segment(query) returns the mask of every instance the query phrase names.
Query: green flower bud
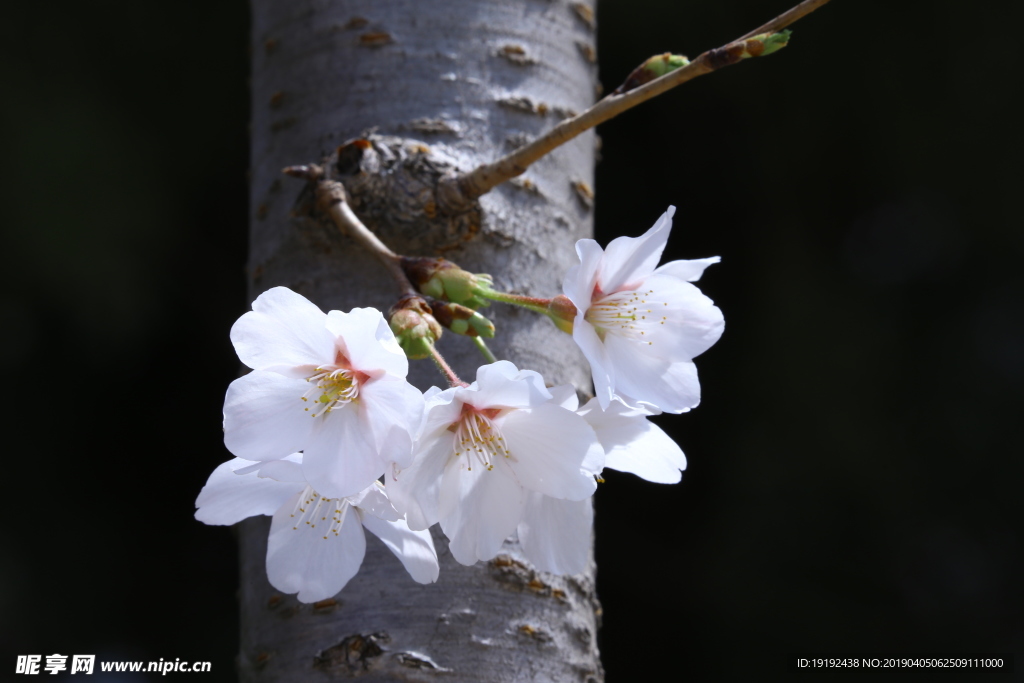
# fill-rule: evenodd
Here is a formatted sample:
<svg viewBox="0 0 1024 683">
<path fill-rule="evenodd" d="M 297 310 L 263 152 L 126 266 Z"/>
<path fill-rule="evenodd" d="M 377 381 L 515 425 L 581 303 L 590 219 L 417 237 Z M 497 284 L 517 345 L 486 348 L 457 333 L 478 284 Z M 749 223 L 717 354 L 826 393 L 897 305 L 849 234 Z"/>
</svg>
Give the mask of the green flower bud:
<svg viewBox="0 0 1024 683">
<path fill-rule="evenodd" d="M 435 319 L 443 326 L 457 334 L 473 337 L 480 337 L 493 338 L 495 333 L 494 325 L 485 317 L 468 307 L 463 305 L 435 300 L 431 305 Z"/>
<path fill-rule="evenodd" d="M 489 305 L 489 301 L 482 293 L 490 291 L 493 280 L 490 275 L 469 273 L 450 261 L 438 258 L 420 258 L 402 257 L 402 266 L 407 276 L 420 292 L 433 298 L 445 300 L 475 309 Z"/>
<path fill-rule="evenodd" d="M 651 57 L 629 74 L 625 82 L 616 89 L 612 94 L 622 94 L 675 70 L 689 64 L 690 60 L 685 55 L 675 55 L 667 53 Z"/>
<path fill-rule="evenodd" d="M 432 314 L 430 307 L 424 299 L 416 296 L 405 296 L 389 312 L 389 325 L 402 349 L 410 359 L 420 359 L 430 357 L 433 344 L 441 337 L 442 327 Z"/>
</svg>

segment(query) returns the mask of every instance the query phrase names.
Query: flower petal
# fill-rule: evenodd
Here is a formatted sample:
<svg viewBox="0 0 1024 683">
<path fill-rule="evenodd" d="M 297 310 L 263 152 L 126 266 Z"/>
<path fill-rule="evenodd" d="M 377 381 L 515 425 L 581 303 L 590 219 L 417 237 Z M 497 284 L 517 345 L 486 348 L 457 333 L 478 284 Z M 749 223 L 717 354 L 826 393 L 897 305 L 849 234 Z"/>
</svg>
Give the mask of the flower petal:
<svg viewBox="0 0 1024 683">
<path fill-rule="evenodd" d="M 660 428 L 648 420 L 645 413 L 631 409 L 618 402 L 613 402 L 608 411 L 601 411 L 596 401 L 592 399 L 580 413 L 594 429 L 606 453 L 605 467 L 620 471 L 629 472 L 654 483 L 679 483 L 682 470 L 686 469 L 686 458 L 679 446 Z"/>
<path fill-rule="evenodd" d="M 521 517 L 524 498 L 523 489 L 499 462 L 492 471 L 482 466 L 471 467 L 465 458 L 452 458 L 445 469 L 441 486 L 440 525 L 450 540 L 449 547 L 455 560 L 465 565 L 472 565 L 481 560 L 490 560 L 499 552 L 505 539 L 514 532 Z"/>
<path fill-rule="evenodd" d="M 211 475 L 196 500 L 196 519 L 209 525 L 231 525 L 251 516 L 272 514 L 305 485 L 262 479 L 255 475 L 235 475 L 234 470 L 255 464 L 251 461 L 236 458 L 218 466 Z"/>
<path fill-rule="evenodd" d="M 411 531 L 404 520 L 388 521 L 369 515 L 361 515 L 363 526 L 378 537 L 398 558 L 414 580 L 423 584 L 436 582 L 439 574 L 439 566 L 437 556 L 429 530 Z"/>
<path fill-rule="evenodd" d="M 408 466 L 412 460 L 412 435 L 418 431 L 423 418 L 424 404 L 423 394 L 404 379 L 388 375 L 369 380 L 360 388 L 359 415 L 363 430 L 369 433 L 383 461 L 396 463 L 400 467 Z"/>
<path fill-rule="evenodd" d="M 268 541 L 267 558 L 267 573 L 270 584 L 285 593 L 298 593 L 299 602 L 310 603 L 329 598 L 337 594 L 359 570 L 365 553 L 365 535 L 357 512 L 346 503 L 338 502 L 346 508 L 343 521 L 337 535 L 329 531 L 329 522 L 325 521 L 320 524 L 298 524 L 291 514 L 302 492 L 293 497 L 274 514 Z"/>
<path fill-rule="evenodd" d="M 633 289 L 655 270 L 670 234 L 675 207 L 671 205 L 667 210 L 645 234 L 637 238 L 619 237 L 611 241 L 606 248 L 598 276 L 598 286 L 603 293 L 608 294 L 628 289 Z"/>
<path fill-rule="evenodd" d="M 304 449 L 314 426 L 314 419 L 304 409 L 308 404 L 300 399 L 309 386 L 304 380 L 288 377 L 272 372 L 256 370 L 233 381 L 227 391 L 224 407 L 225 446 L 235 455 L 250 460 L 274 460 Z"/>
<path fill-rule="evenodd" d="M 373 308 L 354 308 L 347 314 L 340 311 L 330 311 L 327 315 L 326 327 L 340 339 L 339 345 L 353 368 L 372 376 L 387 374 L 405 378 L 408 372 L 408 359 L 399 346 L 381 312 Z"/>
<path fill-rule="evenodd" d="M 602 407 L 607 406 L 614 396 L 615 376 L 616 369 L 609 358 L 605 347 L 593 325 L 585 320 L 581 313 L 575 320 L 573 331 L 573 338 L 583 353 L 591 367 L 592 377 L 594 382 L 595 394 L 601 402 Z"/>
<path fill-rule="evenodd" d="M 663 412 L 674 413 L 685 412 L 699 404 L 700 390 L 696 368 L 692 361 L 672 362 L 643 353 L 642 346 L 633 341 L 612 335 L 606 335 L 605 348 L 616 369 L 615 394 L 623 399 L 628 405 L 647 404 Z"/>
<path fill-rule="evenodd" d="M 551 394 L 544 385 L 543 377 L 537 372 L 526 370 L 520 371 L 510 361 L 499 361 L 479 367 L 477 371 L 477 380 L 472 386 L 455 390 L 459 400 L 481 409 L 495 407 L 522 408 L 540 404 L 551 399 Z"/>
<path fill-rule="evenodd" d="M 579 501 L 571 501 L 555 499 L 536 492 L 529 492 L 527 498 L 523 518 L 517 529 L 519 538 L 525 555 L 539 570 L 559 574 L 580 574 L 586 569 L 590 557 L 593 517 L 593 500 L 589 498 Z"/>
<path fill-rule="evenodd" d="M 348 498 L 350 503 L 369 515 L 388 521 L 395 521 L 402 518 L 390 501 L 384 488 L 378 481 L 358 494 Z"/>
<path fill-rule="evenodd" d="M 671 261 L 660 266 L 653 273 L 673 276 L 689 282 L 697 281 L 702 275 L 704 270 L 709 266 L 720 262 L 721 258 L 717 256 L 701 259 Z"/>
<path fill-rule="evenodd" d="M 412 465 L 387 480 L 386 488 L 390 501 L 400 513 L 404 514 L 411 529 L 418 530 L 426 529 L 438 521 L 440 517 L 439 506 L 441 483 L 446 464 L 453 453 L 452 438 L 451 432 L 443 431 L 430 439 L 417 442 L 417 456 Z"/>
<path fill-rule="evenodd" d="M 304 297 L 285 287 L 275 287 L 261 294 L 253 304 L 253 311 L 245 313 L 232 327 L 230 337 L 240 360 L 250 368 L 270 370 L 298 376 L 308 376 L 309 369 L 334 360 L 334 336 L 325 327 L 327 317 L 319 308 Z M 307 368 L 296 373 L 294 368 Z"/>
<path fill-rule="evenodd" d="M 705 351 L 718 341 L 724 330 L 724 320 L 721 310 L 694 285 L 671 276 L 655 274 L 646 280 L 644 286 L 653 292 L 652 297 L 664 302 L 666 306 L 654 306 L 666 318 L 663 325 L 655 326 L 648 336 L 651 343 L 647 353 L 672 361 L 691 360 Z"/>
<path fill-rule="evenodd" d="M 372 484 L 385 472 L 386 465 L 378 456 L 376 448 L 367 440 L 365 431 L 361 427 L 357 409 L 354 405 L 349 404 L 328 414 L 315 418 L 314 430 L 304 451 L 303 462 L 303 471 L 309 484 L 319 493 L 330 498 L 338 498 L 356 495 Z"/>
<path fill-rule="evenodd" d="M 301 467 L 302 453 L 296 453 L 279 460 L 266 461 L 258 464 L 258 477 L 270 479 L 280 482 L 289 482 L 302 483 L 303 487 L 307 484 Z"/>
<path fill-rule="evenodd" d="M 580 470 L 592 447 L 600 448 L 594 431 L 587 422 L 575 413 L 553 404 L 547 404 L 528 410 L 513 411 L 506 416 L 499 426 L 512 457 L 506 460 L 523 487 L 560 499 L 580 500 L 594 494 L 596 483 L 593 477 Z"/>
<path fill-rule="evenodd" d="M 577 240 L 576 251 L 581 263 L 570 268 L 563 280 L 563 291 L 566 295 L 580 311 L 585 311 L 591 304 L 598 278 L 598 273 L 604 253 L 597 242 L 591 239 Z"/>
</svg>

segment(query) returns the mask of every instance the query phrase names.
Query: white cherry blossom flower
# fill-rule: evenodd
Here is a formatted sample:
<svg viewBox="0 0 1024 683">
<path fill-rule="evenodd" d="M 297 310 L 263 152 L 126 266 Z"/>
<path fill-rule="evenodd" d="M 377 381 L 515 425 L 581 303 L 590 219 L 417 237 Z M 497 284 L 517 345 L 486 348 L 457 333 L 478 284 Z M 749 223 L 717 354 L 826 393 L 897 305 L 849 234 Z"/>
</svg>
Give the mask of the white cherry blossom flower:
<svg viewBox="0 0 1024 683">
<path fill-rule="evenodd" d="M 533 492 L 556 500 L 581 501 L 588 505 L 597 483 L 584 464 L 604 458 L 593 429 L 579 416 L 558 404 L 538 373 L 520 370 L 505 360 L 478 368 L 477 381 L 470 386 L 428 391 L 424 426 L 416 445 L 416 461 L 387 482 L 389 494 L 396 508 L 404 513 L 411 529 L 424 529 L 438 521 L 449 539 L 451 552 L 457 561 L 468 565 L 493 558 L 534 505 L 526 505 Z"/>
<path fill-rule="evenodd" d="M 293 454 L 284 459 L 262 463 L 236 458 L 217 467 L 198 496 L 196 518 L 206 524 L 229 525 L 254 515 L 272 515 L 266 562 L 269 582 L 284 593 L 297 593 L 301 602 L 311 603 L 331 597 L 339 592 L 358 571 L 365 553 L 364 527 L 378 537 L 400 560 L 413 579 L 420 583 L 436 582 L 439 571 L 436 553 L 429 531 L 411 531 L 389 501 L 382 486 L 375 482 L 356 495 L 344 498 L 327 498 L 320 495 L 303 479 L 301 454 Z"/>
<path fill-rule="evenodd" d="M 333 310 L 326 314 L 302 296 L 281 286 L 261 294 L 253 304 L 253 310 L 243 315 L 231 329 L 231 339 L 241 361 L 254 370 L 231 383 L 224 402 L 225 445 L 236 457 L 265 462 L 302 450 L 305 479 L 321 494 L 338 499 L 360 493 L 381 476 L 392 462 L 400 466 L 411 463 L 411 441 L 423 413 L 423 395 L 405 380 L 409 362 L 379 310 L 359 307 L 348 313 Z"/>
<path fill-rule="evenodd" d="M 572 335 L 591 365 L 596 394 L 602 408 L 607 409 L 615 396 L 631 406 L 673 413 L 682 413 L 699 404 L 700 388 L 692 359 L 713 345 L 723 333 L 724 321 L 720 310 L 690 282 L 697 281 L 706 267 L 719 261 L 719 257 L 674 261 L 657 267 L 670 232 L 675 207 L 669 207 L 650 230 L 638 238 L 618 237 L 604 250 L 593 240 L 578 240 L 576 250 L 581 262 L 569 270 L 562 284 L 565 294 L 577 308 Z"/>
</svg>

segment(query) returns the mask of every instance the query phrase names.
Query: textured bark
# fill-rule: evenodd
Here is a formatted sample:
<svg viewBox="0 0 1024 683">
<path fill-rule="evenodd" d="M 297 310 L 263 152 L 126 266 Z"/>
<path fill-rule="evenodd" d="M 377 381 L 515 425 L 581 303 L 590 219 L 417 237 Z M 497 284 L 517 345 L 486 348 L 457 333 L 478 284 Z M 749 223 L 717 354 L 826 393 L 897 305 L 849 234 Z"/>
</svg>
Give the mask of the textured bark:
<svg viewBox="0 0 1024 683">
<path fill-rule="evenodd" d="M 370 305 L 386 311 L 398 293 L 377 262 L 334 228 L 303 213 L 300 182 L 281 176 L 282 166 L 319 161 L 346 140 L 375 131 L 383 137 L 374 140 L 385 156 L 396 150 L 414 167 L 407 182 L 373 158 L 383 183 L 374 183 L 372 167 L 342 168 L 355 211 L 397 252 L 412 255 L 443 255 L 471 271 L 492 273 L 503 290 L 550 296 L 560 292 L 560 279 L 574 260 L 573 241 L 590 235 L 594 136 L 587 133 L 536 164 L 520 181 L 499 187 L 466 210 L 448 210 L 430 178 L 453 168 L 466 170 L 496 157 L 593 102 L 595 91 L 593 5 L 563 0 L 334 0 L 253 0 L 253 80 L 250 292 L 253 297 L 274 285 L 288 285 L 327 310 Z M 511 539 L 496 560 L 467 568 L 455 562 L 435 529 L 442 570 L 437 585 L 416 585 L 386 548 L 370 536 L 362 570 L 333 601 L 311 606 L 279 594 L 267 583 L 264 562 L 269 521 L 256 518 L 240 528 L 242 645 L 239 664 L 243 681 L 312 681 L 361 675 L 369 680 L 534 681 L 602 681 L 596 645 L 599 608 L 594 591 L 594 569 L 573 578 L 535 573 Z M 540 316 L 507 307 L 484 309 L 499 331 L 491 346 L 497 356 L 543 373 L 549 382 L 589 386 L 589 372 L 570 338 Z M 469 340 L 448 333 L 438 346 L 458 373 L 471 381 L 481 360 Z M 422 388 L 442 382 L 432 364 L 414 361 L 409 379 Z"/>
</svg>

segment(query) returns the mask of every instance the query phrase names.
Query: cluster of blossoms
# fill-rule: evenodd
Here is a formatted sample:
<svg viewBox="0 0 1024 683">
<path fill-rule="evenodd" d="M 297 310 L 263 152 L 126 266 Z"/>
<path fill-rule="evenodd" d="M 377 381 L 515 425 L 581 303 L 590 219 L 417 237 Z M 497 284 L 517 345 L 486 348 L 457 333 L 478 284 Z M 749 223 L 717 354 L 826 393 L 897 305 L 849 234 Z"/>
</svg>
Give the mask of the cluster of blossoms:
<svg viewBox="0 0 1024 683">
<path fill-rule="evenodd" d="M 718 340 L 724 325 L 720 310 L 692 284 L 718 258 L 657 264 L 670 234 L 672 207 L 640 238 L 617 237 L 604 250 L 591 239 L 576 244 L 580 262 L 564 278 L 564 294 L 548 301 L 548 313 L 563 330 L 570 331 L 591 365 L 597 396 L 581 407 L 572 385 L 548 387 L 540 374 L 499 360 L 480 367 L 472 384 L 451 379 L 449 388 L 421 392 L 406 381 L 409 345 L 401 332 L 420 326 L 390 323 L 374 308 L 324 312 L 303 297 L 281 286 L 263 293 L 233 327 L 230 336 L 239 357 L 253 371 L 230 384 L 224 404 L 225 445 L 237 457 L 217 467 L 197 499 L 197 520 L 227 526 L 254 515 L 272 515 L 266 568 L 272 585 L 309 603 L 333 596 L 357 573 L 365 553 L 364 527 L 386 544 L 418 583 L 436 581 L 439 562 L 429 530 L 436 522 L 447 537 L 453 558 L 466 565 L 496 557 L 506 538 L 516 533 L 525 556 L 540 570 L 561 574 L 583 572 L 588 560 L 592 498 L 603 468 L 625 471 L 658 483 L 677 483 L 687 462 L 680 448 L 647 417 L 663 412 L 682 413 L 697 405 L 700 394 L 693 358 Z M 479 288 L 462 296 L 508 300 L 515 297 L 493 292 L 486 277 Z M 476 313 L 454 302 L 454 319 L 474 321 Z M 432 296 L 444 296 L 444 281 L 431 279 Z"/>
</svg>

